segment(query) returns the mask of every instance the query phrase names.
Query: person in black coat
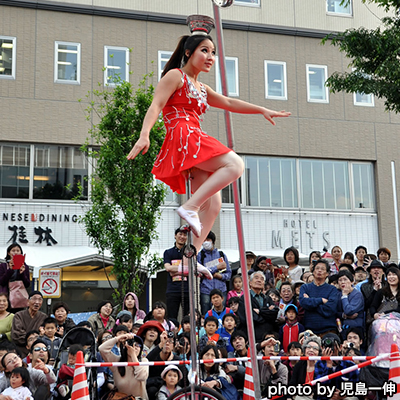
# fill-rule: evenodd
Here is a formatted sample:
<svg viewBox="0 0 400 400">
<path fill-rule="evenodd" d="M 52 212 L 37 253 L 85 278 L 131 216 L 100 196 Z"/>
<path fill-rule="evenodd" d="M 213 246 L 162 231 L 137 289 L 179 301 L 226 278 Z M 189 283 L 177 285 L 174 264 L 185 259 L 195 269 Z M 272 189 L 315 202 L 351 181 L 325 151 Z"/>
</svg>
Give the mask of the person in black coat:
<svg viewBox="0 0 400 400">
<path fill-rule="evenodd" d="M 277 331 L 275 322 L 278 314 L 278 308 L 270 297 L 263 294 L 263 292 L 265 281 L 265 275 L 260 271 L 251 274 L 249 284 L 250 288 L 252 315 L 253 313 L 253 320 L 256 342 L 260 342 L 263 338 L 263 334 L 267 331 Z M 242 296 L 239 303 L 239 307 L 237 312 L 240 322 L 238 329 L 247 333 L 247 321 L 244 300 L 244 296 Z"/>
</svg>

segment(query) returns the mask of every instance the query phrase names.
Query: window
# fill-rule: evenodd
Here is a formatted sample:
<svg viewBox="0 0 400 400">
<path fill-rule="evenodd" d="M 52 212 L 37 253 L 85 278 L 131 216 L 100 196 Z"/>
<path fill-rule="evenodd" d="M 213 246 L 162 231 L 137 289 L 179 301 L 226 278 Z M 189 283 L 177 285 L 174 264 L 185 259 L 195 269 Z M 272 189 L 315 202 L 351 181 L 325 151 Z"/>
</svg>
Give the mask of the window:
<svg viewBox="0 0 400 400">
<path fill-rule="evenodd" d="M 15 65 L 16 61 L 15 57 L 16 53 L 16 38 L 14 37 L 0 36 L 0 79 L 15 79 Z"/>
<path fill-rule="evenodd" d="M 119 81 L 129 81 L 129 49 L 124 47 L 116 47 L 104 46 L 104 83 L 114 87 Z"/>
<path fill-rule="evenodd" d="M 270 61 L 264 60 L 265 76 L 265 97 L 271 99 L 283 100 L 287 100 L 287 95 L 286 72 L 286 62 L 280 62 Z"/>
<path fill-rule="evenodd" d="M 259 7 L 260 5 L 260 1 L 262 0 L 235 0 L 233 4 L 237 5 L 241 5 L 252 6 Z"/>
<path fill-rule="evenodd" d="M 55 75 L 54 79 L 56 83 L 61 83 L 80 84 L 80 50 L 81 46 L 79 43 L 59 42 L 55 42 Z"/>
<path fill-rule="evenodd" d="M 33 199 L 70 199 L 77 195 L 79 184 L 83 189 L 83 197 L 87 200 L 88 181 L 87 183 L 88 170 L 86 158 L 78 147 L 68 147 L 39 145 L 35 145 L 34 156 Z"/>
<path fill-rule="evenodd" d="M 327 12 L 330 13 L 346 15 L 352 15 L 352 7 L 351 0 L 349 2 L 349 4 L 345 5 L 346 4 L 341 5 L 342 1 L 343 0 L 327 0 Z"/>
<path fill-rule="evenodd" d="M 227 76 L 228 90 L 228 96 L 239 96 L 238 68 L 238 58 L 234 57 L 225 57 L 226 72 Z M 216 90 L 218 93 L 222 93 L 219 65 L 219 60 L 217 56 L 215 61 L 216 75 Z"/>
<path fill-rule="evenodd" d="M 240 197 L 241 204 L 248 207 L 301 209 L 346 211 L 363 210 L 370 212 L 376 208 L 375 203 L 373 163 L 365 163 L 335 160 L 303 159 L 256 156 L 243 156 L 245 170 L 239 183 Z M 222 202 L 226 204 L 233 203 L 233 199 L 231 186 L 222 190 Z"/>
<path fill-rule="evenodd" d="M 4 144 L 0 146 L 0 190 L 1 198 L 29 198 L 30 157 L 31 155 L 29 145 L 24 145 Z"/>
<path fill-rule="evenodd" d="M 328 89 L 325 84 L 327 77 L 327 66 L 311 65 L 306 65 L 307 73 L 307 98 L 308 102 L 312 102 L 329 103 L 328 93 Z"/>
<path fill-rule="evenodd" d="M 297 196 L 296 173 L 296 168 L 295 159 L 286 159 L 249 156 L 245 158 L 247 206 L 270 207 L 297 207 Z"/>
<path fill-rule="evenodd" d="M 350 210 L 351 208 L 349 185 L 348 163 L 343 161 L 307 160 L 300 160 L 300 176 L 301 198 L 301 208 L 322 209 Z"/>
<path fill-rule="evenodd" d="M 375 209 L 375 204 L 374 199 L 375 197 L 374 188 L 373 165 L 370 163 L 353 163 L 352 166 L 353 183 L 354 191 L 354 209 Z"/>
<path fill-rule="evenodd" d="M 161 75 L 167 62 L 168 62 L 173 52 L 169 51 L 158 51 L 158 75 L 157 77 L 159 81 L 161 79 Z"/>
<path fill-rule="evenodd" d="M 359 92 L 357 92 L 353 94 L 354 105 L 358 106 L 362 106 L 373 107 L 374 105 L 374 98 L 373 94 L 367 94 Z M 362 71 L 358 71 L 357 74 L 361 74 L 363 78 L 370 78 L 370 76 L 361 72 Z M 353 72 L 357 69 L 353 68 Z"/>
<path fill-rule="evenodd" d="M 82 189 L 82 199 L 88 199 L 88 164 L 85 156 L 78 147 L 70 147 L 39 145 L 18 145 L 5 143 L 0 145 L 0 192 L 1 198 L 16 198 L 51 199 L 64 200 L 71 199 L 79 194 L 79 185 Z"/>
</svg>

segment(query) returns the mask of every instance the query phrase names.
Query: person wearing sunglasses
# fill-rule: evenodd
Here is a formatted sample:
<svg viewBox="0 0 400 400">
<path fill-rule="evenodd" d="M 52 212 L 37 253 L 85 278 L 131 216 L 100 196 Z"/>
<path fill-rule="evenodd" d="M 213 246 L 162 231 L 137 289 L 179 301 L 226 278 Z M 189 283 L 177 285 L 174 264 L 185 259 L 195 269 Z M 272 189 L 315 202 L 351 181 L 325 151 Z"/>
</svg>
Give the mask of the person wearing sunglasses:
<svg viewBox="0 0 400 400">
<path fill-rule="evenodd" d="M 9 378 L 13 369 L 19 367 L 23 367 L 28 368 L 30 377 L 29 384 L 29 389 L 33 394 L 34 400 L 46 400 L 50 398 L 50 385 L 56 382 L 56 378 L 51 368 L 48 367 L 42 360 L 38 360 L 35 366 L 30 368 L 24 363 L 19 355 L 14 352 L 9 352 L 3 356 L 1 361 L 5 374 L 0 380 L 0 393 L 10 386 Z M 42 350 L 36 350 L 34 349 L 46 347 L 41 340 L 37 340 L 32 344 L 31 351 L 40 353 Z"/>
</svg>

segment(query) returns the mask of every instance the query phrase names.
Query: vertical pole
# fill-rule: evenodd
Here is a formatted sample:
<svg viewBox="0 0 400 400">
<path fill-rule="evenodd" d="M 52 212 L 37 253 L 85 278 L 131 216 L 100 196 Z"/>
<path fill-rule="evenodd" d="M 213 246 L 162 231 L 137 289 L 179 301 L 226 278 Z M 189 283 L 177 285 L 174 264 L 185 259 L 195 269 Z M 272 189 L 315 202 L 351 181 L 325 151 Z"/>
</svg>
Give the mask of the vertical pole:
<svg viewBox="0 0 400 400">
<path fill-rule="evenodd" d="M 194 250 L 192 257 L 188 258 L 188 277 L 189 295 L 190 329 L 191 362 L 192 375 L 188 377 L 191 388 L 191 399 L 195 399 L 195 386 L 198 382 L 197 363 L 197 354 L 196 331 L 196 323 L 195 300 L 195 292 L 194 277 L 195 272 L 197 269 L 197 262 L 196 251 Z M 186 247 L 183 255 L 188 254 L 189 250 L 194 249 L 194 247 L 192 243 L 192 233 L 190 230 L 188 233 Z M 191 191 L 190 172 L 187 176 L 186 185 L 187 200 L 190 197 Z"/>
<path fill-rule="evenodd" d="M 250 353 L 253 366 L 253 378 L 256 400 L 261 399 L 260 383 L 257 360 L 257 355 L 251 303 L 249 284 L 248 280 L 243 228 L 241 213 L 239 192 L 237 180 L 232 183 L 233 191 L 235 215 L 239 249 L 240 263 L 242 271 L 242 275 L 246 315 L 247 319 L 247 325 Z M 222 24 L 219 7 L 213 3 L 214 16 L 217 39 L 217 46 L 219 57 L 219 63 L 221 79 L 222 95 L 228 96 L 224 47 Z M 230 112 L 224 111 L 228 146 L 232 151 L 234 147 L 232 124 Z"/>
<path fill-rule="evenodd" d="M 394 206 L 394 217 L 395 221 L 396 239 L 397 255 L 397 259 L 400 260 L 400 245 L 399 230 L 399 226 L 398 205 L 397 193 L 396 184 L 396 178 L 395 161 L 391 161 L 392 183 L 393 198 Z"/>
</svg>

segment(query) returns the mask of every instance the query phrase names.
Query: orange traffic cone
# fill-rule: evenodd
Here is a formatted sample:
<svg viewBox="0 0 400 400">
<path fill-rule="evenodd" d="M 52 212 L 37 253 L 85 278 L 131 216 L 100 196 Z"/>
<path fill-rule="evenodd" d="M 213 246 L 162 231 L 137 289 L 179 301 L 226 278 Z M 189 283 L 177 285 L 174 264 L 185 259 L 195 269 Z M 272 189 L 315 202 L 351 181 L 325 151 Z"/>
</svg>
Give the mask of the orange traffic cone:
<svg viewBox="0 0 400 400">
<path fill-rule="evenodd" d="M 390 368 L 389 369 L 389 381 L 393 381 L 396 385 L 396 393 L 391 396 L 391 400 L 400 400 L 400 355 L 398 346 L 395 342 L 391 346 Z"/>
<path fill-rule="evenodd" d="M 246 364 L 245 377 L 243 395 L 243 400 L 254 400 L 255 396 L 254 386 L 253 375 L 251 360 L 251 359 L 246 362 Z M 248 357 L 250 357 L 250 348 L 248 351 Z"/>
<path fill-rule="evenodd" d="M 84 364 L 83 351 L 78 351 L 76 359 L 76 364 L 74 373 L 72 393 L 71 394 L 71 400 L 90 400 L 88 384 L 87 379 L 86 372 Z"/>
</svg>

